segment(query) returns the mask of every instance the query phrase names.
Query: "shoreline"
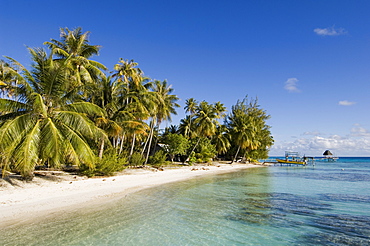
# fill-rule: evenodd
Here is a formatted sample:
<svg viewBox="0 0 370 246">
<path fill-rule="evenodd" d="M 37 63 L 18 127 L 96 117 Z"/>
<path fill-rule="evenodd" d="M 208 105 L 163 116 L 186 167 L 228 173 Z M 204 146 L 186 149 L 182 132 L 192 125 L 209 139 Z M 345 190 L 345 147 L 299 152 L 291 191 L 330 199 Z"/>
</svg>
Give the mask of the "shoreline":
<svg viewBox="0 0 370 246">
<path fill-rule="evenodd" d="M 209 166 L 189 166 L 177 168 L 171 168 L 155 172 L 148 170 L 135 170 L 123 172 L 116 176 L 100 178 L 85 178 L 77 177 L 72 175 L 69 179 L 54 181 L 37 178 L 30 182 L 18 182 L 9 186 L 0 185 L 0 219 L 2 222 L 0 228 L 10 226 L 59 213 L 93 204 L 97 205 L 106 203 L 118 197 L 120 198 L 131 193 L 169 183 L 181 181 L 205 175 L 226 173 L 254 167 L 261 167 L 261 165 L 251 164 L 217 164 Z"/>
</svg>

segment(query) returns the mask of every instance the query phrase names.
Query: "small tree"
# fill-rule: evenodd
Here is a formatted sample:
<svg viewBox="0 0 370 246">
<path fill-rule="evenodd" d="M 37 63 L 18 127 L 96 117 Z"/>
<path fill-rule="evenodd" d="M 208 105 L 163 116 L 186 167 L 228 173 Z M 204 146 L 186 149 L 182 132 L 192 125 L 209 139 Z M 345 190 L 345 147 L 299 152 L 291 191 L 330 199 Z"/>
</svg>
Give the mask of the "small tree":
<svg viewBox="0 0 370 246">
<path fill-rule="evenodd" d="M 187 139 L 183 136 L 182 135 L 174 134 L 170 133 L 172 134 L 169 134 L 165 137 L 163 142 L 166 144 L 166 148 L 165 148 L 169 156 L 170 156 L 171 162 L 173 162 L 176 155 L 182 155 L 186 154 L 189 144 Z"/>
<path fill-rule="evenodd" d="M 216 156 L 217 152 L 215 146 L 212 144 L 210 139 L 206 138 L 202 138 L 195 150 L 195 157 L 197 158 L 197 162 L 200 163 L 211 163 L 213 158 Z"/>
</svg>

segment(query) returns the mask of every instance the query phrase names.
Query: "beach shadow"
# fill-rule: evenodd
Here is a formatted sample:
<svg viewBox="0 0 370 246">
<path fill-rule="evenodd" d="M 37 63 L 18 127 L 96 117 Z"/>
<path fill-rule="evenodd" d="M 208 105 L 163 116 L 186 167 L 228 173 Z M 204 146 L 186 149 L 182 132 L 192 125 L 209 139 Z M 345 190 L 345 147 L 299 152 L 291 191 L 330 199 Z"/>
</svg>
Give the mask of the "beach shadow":
<svg viewBox="0 0 370 246">
<path fill-rule="evenodd" d="M 23 180 L 21 176 L 19 175 L 9 175 L 5 177 L 4 178 L 1 174 L 0 176 L 0 186 L 4 186 L 8 184 L 10 184 L 12 186 L 20 187 L 19 182 L 22 182 Z"/>
</svg>

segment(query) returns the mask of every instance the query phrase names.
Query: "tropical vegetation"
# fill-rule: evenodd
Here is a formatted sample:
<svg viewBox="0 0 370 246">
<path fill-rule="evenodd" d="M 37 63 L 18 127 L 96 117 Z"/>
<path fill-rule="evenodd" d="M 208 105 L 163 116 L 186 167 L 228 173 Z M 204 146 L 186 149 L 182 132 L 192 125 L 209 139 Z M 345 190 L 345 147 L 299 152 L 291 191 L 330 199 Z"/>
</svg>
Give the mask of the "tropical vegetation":
<svg viewBox="0 0 370 246">
<path fill-rule="evenodd" d="M 145 76 L 137 62 L 120 58 L 111 71 L 101 63 L 92 59 L 99 54 L 100 46 L 90 44 L 88 32 L 83 33 L 81 28 L 72 29 L 60 28 L 60 40 L 52 39 L 44 44 L 44 48 L 28 48 L 31 58 L 31 65 L 25 66 L 10 57 L 0 60 L 0 167 L 4 176 L 9 172 L 16 172 L 26 179 L 32 179 L 36 168 L 50 168 L 57 169 L 74 166 L 87 176 L 100 175 L 111 175 L 127 166 L 150 165 L 157 167 L 176 161 L 191 164 L 197 162 L 211 162 L 216 158 L 234 161 L 239 159 L 254 160 L 267 157 L 269 148 L 273 143 L 270 128 L 266 123 L 270 116 L 258 105 L 257 99 L 245 98 L 236 102 L 229 113 L 221 102 L 211 103 L 190 98 L 186 100 L 184 109 L 187 114 L 178 124 L 161 129 L 162 123 L 171 121 L 171 116 L 177 113 L 179 97 L 173 94 L 174 90 L 166 81 L 153 80 Z"/>
</svg>

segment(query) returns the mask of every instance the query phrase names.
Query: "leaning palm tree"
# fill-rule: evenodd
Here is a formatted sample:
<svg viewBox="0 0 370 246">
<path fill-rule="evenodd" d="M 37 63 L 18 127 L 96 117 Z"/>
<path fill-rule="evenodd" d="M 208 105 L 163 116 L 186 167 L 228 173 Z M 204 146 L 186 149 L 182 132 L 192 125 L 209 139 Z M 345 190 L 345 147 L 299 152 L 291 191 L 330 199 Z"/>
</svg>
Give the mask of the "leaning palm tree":
<svg viewBox="0 0 370 246">
<path fill-rule="evenodd" d="M 87 166 L 94 169 L 96 144 L 98 139 L 106 137 L 105 133 L 100 129 L 87 116 L 103 116 L 104 112 L 96 105 L 86 102 L 75 102 L 70 99 L 72 88 L 69 80 L 66 80 L 66 72 L 69 68 L 70 56 L 63 60 L 56 61 L 42 49 L 29 49 L 33 62 L 31 72 L 14 60 L 9 58 L 14 66 L 19 66 L 21 78 L 13 88 L 17 96 L 13 98 L 0 98 L 0 140 L 0 152 L 2 156 L 1 165 L 4 171 L 10 168 L 21 173 L 22 177 L 31 177 L 36 165 L 47 165 L 51 167 L 59 167 L 65 163 Z"/>
</svg>

